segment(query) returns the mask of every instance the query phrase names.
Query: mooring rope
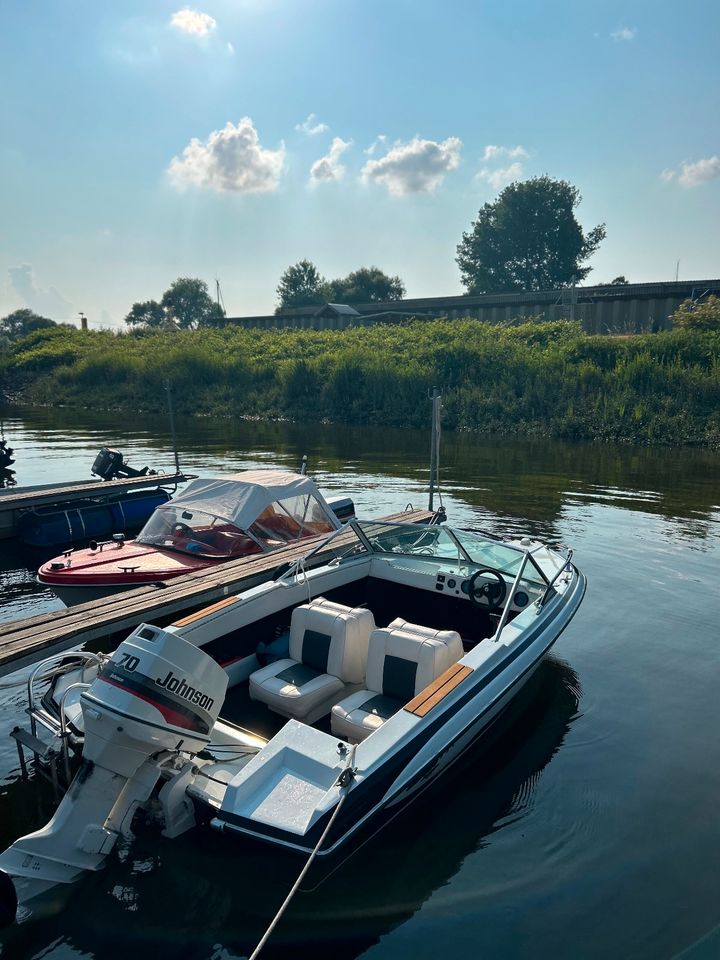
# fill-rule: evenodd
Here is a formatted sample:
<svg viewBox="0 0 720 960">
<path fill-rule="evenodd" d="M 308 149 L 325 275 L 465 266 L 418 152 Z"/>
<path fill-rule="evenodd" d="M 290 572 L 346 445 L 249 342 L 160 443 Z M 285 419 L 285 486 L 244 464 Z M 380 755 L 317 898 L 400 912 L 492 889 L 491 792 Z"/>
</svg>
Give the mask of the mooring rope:
<svg viewBox="0 0 720 960">
<path fill-rule="evenodd" d="M 294 884 L 256 947 L 250 956 L 248 960 L 256 960 L 299 888 L 312 863 L 331 829 L 342 807 L 354 778 L 354 770 L 353 766 L 356 744 L 350 748 L 348 762 L 335 783 L 341 786 L 342 794 L 326 826 Z"/>
</svg>

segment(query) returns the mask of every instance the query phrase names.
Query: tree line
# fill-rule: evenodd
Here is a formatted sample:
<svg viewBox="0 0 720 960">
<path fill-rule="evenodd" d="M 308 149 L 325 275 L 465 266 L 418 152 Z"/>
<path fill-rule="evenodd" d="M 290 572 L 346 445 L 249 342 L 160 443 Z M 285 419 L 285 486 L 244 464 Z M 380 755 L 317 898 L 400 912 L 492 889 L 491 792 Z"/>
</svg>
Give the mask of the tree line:
<svg viewBox="0 0 720 960">
<path fill-rule="evenodd" d="M 575 212 L 582 199 L 578 189 L 567 181 L 542 176 L 508 184 L 493 202 L 484 204 L 457 246 L 456 259 L 467 294 L 557 289 L 585 279 L 592 269 L 587 262 L 606 236 L 605 224 L 600 224 L 585 232 L 578 221 Z M 284 270 L 277 287 L 277 312 L 297 307 L 318 306 L 330 302 L 347 304 L 370 303 L 402 300 L 407 289 L 400 276 L 391 276 L 377 266 L 361 267 L 340 278 L 328 281 L 310 260 L 303 259 Z M 224 309 L 210 296 L 205 280 L 185 277 L 175 280 L 159 300 L 136 301 L 124 319 L 128 326 L 172 330 L 223 326 L 225 319 Z M 11 338 L 17 335 L 8 331 L 16 325 L 16 318 L 4 328 L 0 320 L 0 332 Z M 627 283 L 625 276 L 613 279 L 612 284 Z M 21 323 L 29 333 L 28 321 L 26 317 Z"/>
<path fill-rule="evenodd" d="M 364 326 L 342 330 L 245 329 L 238 327 L 156 331 L 150 336 L 118 336 L 111 332 L 55 328 L 37 329 L 0 356 L 0 389 L 24 402 L 92 406 L 98 409 L 161 411 L 165 401 L 156 384 L 169 377 L 176 385 L 176 411 L 183 414 L 394 426 L 424 426 L 428 414 L 422 399 L 436 385 L 442 388 L 447 428 L 518 435 L 720 447 L 720 300 L 709 298 L 704 304 L 688 304 L 675 313 L 673 331 L 627 337 L 590 336 L 575 321 L 489 323 L 473 319 L 409 321 L 405 324 Z"/>
</svg>

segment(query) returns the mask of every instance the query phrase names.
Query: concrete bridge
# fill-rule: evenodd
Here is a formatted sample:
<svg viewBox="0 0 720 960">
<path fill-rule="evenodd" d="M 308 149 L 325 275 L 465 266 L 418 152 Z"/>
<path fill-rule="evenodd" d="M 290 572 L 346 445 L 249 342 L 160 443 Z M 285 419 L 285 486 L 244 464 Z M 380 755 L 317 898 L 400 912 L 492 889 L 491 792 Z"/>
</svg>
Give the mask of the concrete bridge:
<svg viewBox="0 0 720 960">
<path fill-rule="evenodd" d="M 655 332 L 671 328 L 670 315 L 687 299 L 702 300 L 711 295 L 720 296 L 720 279 L 655 283 L 595 286 L 526 293 L 510 293 L 411 299 L 381 303 L 353 304 L 350 310 L 329 305 L 289 309 L 278 315 L 228 318 L 226 322 L 249 328 L 338 329 L 368 324 L 397 322 L 411 317 L 422 318 L 446 317 L 453 319 L 472 317 L 492 323 L 500 323 L 520 316 L 533 317 L 540 316 L 547 320 L 575 319 L 581 322 L 586 332 L 604 334 Z"/>
</svg>

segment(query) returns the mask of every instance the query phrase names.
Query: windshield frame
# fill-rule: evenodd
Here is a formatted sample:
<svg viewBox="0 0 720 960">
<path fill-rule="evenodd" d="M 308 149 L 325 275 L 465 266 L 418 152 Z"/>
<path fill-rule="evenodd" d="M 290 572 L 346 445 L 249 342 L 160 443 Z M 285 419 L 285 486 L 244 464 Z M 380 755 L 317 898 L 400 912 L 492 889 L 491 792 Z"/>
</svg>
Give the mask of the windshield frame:
<svg viewBox="0 0 720 960">
<path fill-rule="evenodd" d="M 310 559 L 327 548 L 339 535 L 353 531 L 356 539 L 353 543 L 343 544 L 344 552 L 327 560 L 326 565 L 352 561 L 358 557 L 358 547 L 362 548 L 362 557 L 382 556 L 397 559 L 403 556 L 435 564 L 451 561 L 450 557 L 382 548 L 382 544 L 369 536 L 363 525 L 397 530 L 404 533 L 410 532 L 420 537 L 429 529 L 436 529 L 447 535 L 458 550 L 458 562 L 469 565 L 477 569 L 496 569 L 485 562 L 473 558 L 456 535 L 452 527 L 442 524 L 417 524 L 387 521 L 364 521 L 354 518 L 310 549 L 306 554 L 291 563 L 278 579 L 285 581 L 301 573 Z M 537 575 L 536 586 L 543 588 L 544 597 L 553 584 L 532 555 L 534 551 L 508 542 L 501 537 L 483 531 L 461 528 L 457 531 L 478 535 L 517 555 L 518 568 L 524 575 L 529 565 Z M 516 580 L 517 571 L 498 568 L 500 573 L 512 582 Z M 536 548 L 552 549 L 538 542 Z M 566 566 L 563 562 L 558 573 Z"/>
</svg>

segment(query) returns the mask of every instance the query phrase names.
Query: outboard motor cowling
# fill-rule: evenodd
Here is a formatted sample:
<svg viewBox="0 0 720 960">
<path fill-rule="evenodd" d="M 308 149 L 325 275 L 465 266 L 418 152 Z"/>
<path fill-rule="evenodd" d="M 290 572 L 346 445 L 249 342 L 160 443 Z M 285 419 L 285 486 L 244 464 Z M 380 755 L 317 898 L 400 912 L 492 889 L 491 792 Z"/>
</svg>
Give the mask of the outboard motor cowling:
<svg viewBox="0 0 720 960">
<path fill-rule="evenodd" d="M 198 752 L 210 741 L 211 732 L 224 700 L 228 677 L 222 668 L 205 653 L 173 633 L 143 623 L 116 650 L 81 697 L 85 736 L 82 765 L 51 821 L 40 830 L 16 841 L 0 858 L 0 869 L 12 877 L 22 909 L 32 905 L 54 886 L 73 882 L 86 870 L 99 870 L 120 835 L 128 832 L 135 810 L 149 799 L 160 777 L 161 767 L 179 751 Z"/>
<path fill-rule="evenodd" d="M 131 747 L 131 741 L 138 740 L 144 750 L 201 750 L 209 741 L 212 728 L 223 702 L 227 686 L 227 674 L 217 663 L 201 650 L 174 634 L 143 624 L 120 645 L 111 658 L 100 670 L 96 679 L 82 697 L 86 737 L 83 758 L 103 764 L 109 753 L 118 757 L 113 760 L 113 770 L 120 764 L 120 751 Z"/>
</svg>

